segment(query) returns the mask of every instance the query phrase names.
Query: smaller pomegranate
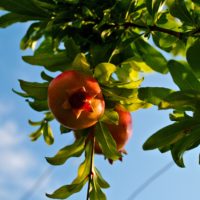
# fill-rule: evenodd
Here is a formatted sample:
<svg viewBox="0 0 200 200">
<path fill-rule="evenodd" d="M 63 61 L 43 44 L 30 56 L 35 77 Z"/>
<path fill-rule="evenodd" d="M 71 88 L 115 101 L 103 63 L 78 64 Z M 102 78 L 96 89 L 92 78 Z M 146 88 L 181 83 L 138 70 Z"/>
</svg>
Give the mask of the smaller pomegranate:
<svg viewBox="0 0 200 200">
<path fill-rule="evenodd" d="M 80 72 L 75 70 L 69 70 L 62 73 L 52 80 L 48 88 L 48 104 L 50 109 L 55 117 L 60 123 L 68 128 L 76 130 L 79 129 L 87 128 L 95 124 L 104 112 L 105 106 L 104 100 L 101 91 L 101 89 L 97 81 L 91 76 Z"/>
<path fill-rule="evenodd" d="M 116 106 L 115 111 L 118 113 L 119 117 L 118 125 L 112 124 L 107 124 L 107 126 L 115 141 L 117 146 L 117 150 L 121 153 L 127 154 L 126 153 L 125 146 L 130 138 L 132 134 L 132 120 L 130 112 L 129 112 L 125 110 L 120 106 Z M 95 141 L 95 147 L 94 152 L 97 154 L 102 154 L 102 151 L 97 141 Z M 95 125 L 89 129 L 88 137 L 87 141 L 91 139 L 94 135 Z M 74 131 L 74 134 L 76 139 L 79 138 L 80 134 L 82 134 L 82 131 Z M 109 159 L 109 162 L 112 164 L 113 161 Z M 119 159 L 122 160 L 122 158 Z"/>
<path fill-rule="evenodd" d="M 115 111 L 118 113 L 119 117 L 118 125 L 112 124 L 107 124 L 107 126 L 112 136 L 115 141 L 117 146 L 117 150 L 122 153 L 127 153 L 124 147 L 126 145 L 132 134 L 132 120 L 130 112 L 127 111 L 120 106 L 116 106 Z M 97 142 L 95 144 L 95 153 L 100 154 L 102 154 L 102 152 Z"/>
</svg>

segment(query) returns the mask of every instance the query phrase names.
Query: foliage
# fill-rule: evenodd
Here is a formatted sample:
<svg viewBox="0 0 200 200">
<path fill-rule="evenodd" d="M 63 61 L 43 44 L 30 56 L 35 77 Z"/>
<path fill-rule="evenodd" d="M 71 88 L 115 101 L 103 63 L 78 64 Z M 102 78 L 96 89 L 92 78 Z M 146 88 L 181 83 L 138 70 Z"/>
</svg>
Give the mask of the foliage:
<svg viewBox="0 0 200 200">
<path fill-rule="evenodd" d="M 88 1 L 84 0 L 0 0 L 0 8 L 6 12 L 0 18 L 0 27 L 4 28 L 19 22 L 30 22 L 30 25 L 20 44 L 22 51 L 32 47 L 34 54 L 23 56 L 23 60 L 31 65 L 42 66 L 44 70 L 40 73 L 43 82 L 39 83 L 20 80 L 20 85 L 23 92 L 13 91 L 26 99 L 31 108 L 45 114 L 44 119 L 38 122 L 28 121 L 31 125 L 40 127 L 30 135 L 32 140 L 37 140 L 42 134 L 47 144 L 53 144 L 53 135 L 49 123 L 54 119 L 48 107 L 47 98 L 47 92 L 48 86 L 53 77 L 49 76 L 47 72 L 60 72 L 70 69 L 76 69 L 89 72 L 97 79 L 101 86 L 106 103 L 106 110 L 104 115 L 97 124 L 93 140 L 87 140 L 91 137 L 89 129 L 83 130 L 82 136 L 72 144 L 63 148 L 53 157 L 46 160 L 51 164 L 56 165 L 63 164 L 68 158 L 82 155 L 85 151 L 85 161 L 79 166 L 77 178 L 69 185 L 63 186 L 47 197 L 64 199 L 81 190 L 84 185 L 89 182 L 88 199 L 106 199 L 105 195 L 101 189 L 109 187 L 108 183 L 103 179 L 100 173 L 94 166 L 93 158 L 94 154 L 93 150 L 94 140 L 98 141 L 106 158 L 116 160 L 121 156 L 117 151 L 115 142 L 104 125 L 105 122 L 117 124 L 118 116 L 114 110 L 115 104 L 120 104 L 129 111 L 134 111 L 154 105 L 161 109 L 174 109 L 169 118 L 174 122 L 172 124 L 159 130 L 146 141 L 142 147 L 146 150 L 158 148 L 161 152 L 171 151 L 174 160 L 180 167 L 184 166 L 183 153 L 198 146 L 200 142 L 200 111 L 200 81 L 199 55 L 200 47 L 200 3 L 196 0 L 107 0 Z M 169 88 L 153 87 L 140 88 L 143 78 L 142 73 L 154 72 L 163 74 L 170 73 L 175 83 L 179 87 L 179 91 L 174 91 Z M 179 56 L 182 60 L 168 60 L 164 51 L 174 56 Z M 60 132 L 67 133 L 71 131 L 61 125 Z M 186 111 L 191 111 L 192 115 L 188 116 Z"/>
</svg>

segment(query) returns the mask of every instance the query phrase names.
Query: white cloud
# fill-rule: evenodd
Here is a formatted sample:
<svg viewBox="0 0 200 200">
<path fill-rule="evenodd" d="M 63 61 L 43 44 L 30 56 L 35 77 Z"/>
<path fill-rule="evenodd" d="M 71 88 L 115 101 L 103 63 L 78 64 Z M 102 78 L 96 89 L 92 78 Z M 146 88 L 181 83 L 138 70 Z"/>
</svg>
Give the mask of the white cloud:
<svg viewBox="0 0 200 200">
<path fill-rule="evenodd" d="M 38 162 L 34 155 L 28 148 L 23 145 L 25 141 L 23 137 L 22 130 L 20 130 L 15 122 L 11 121 L 8 121 L 3 124 L 0 123 L 0 156 L 1 160 L 0 165 L 0 199 L 13 200 L 14 195 L 16 200 L 25 192 L 34 185 L 35 180 L 38 179 L 33 175 L 39 176 L 38 174 L 42 173 L 42 164 Z"/>
</svg>

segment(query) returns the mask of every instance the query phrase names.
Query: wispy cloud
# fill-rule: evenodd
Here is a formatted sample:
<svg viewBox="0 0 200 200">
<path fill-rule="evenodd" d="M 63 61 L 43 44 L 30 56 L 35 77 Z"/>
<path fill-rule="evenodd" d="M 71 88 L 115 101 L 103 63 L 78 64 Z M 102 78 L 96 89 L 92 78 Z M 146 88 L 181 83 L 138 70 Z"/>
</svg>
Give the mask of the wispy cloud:
<svg viewBox="0 0 200 200">
<path fill-rule="evenodd" d="M 21 133 L 21 131 L 15 122 L 11 121 L 7 121 L 0 125 L 0 158 L 1 162 L 0 167 L 0 199 L 11 200 L 15 197 L 14 199 L 18 199 L 23 192 L 29 189 L 33 185 L 35 181 L 35 177 L 33 175 L 34 169 L 37 169 L 37 174 L 41 172 L 42 168 L 41 164 L 37 160 L 32 152 L 22 145 L 24 141 L 23 137 L 19 137 L 19 133 Z"/>
</svg>

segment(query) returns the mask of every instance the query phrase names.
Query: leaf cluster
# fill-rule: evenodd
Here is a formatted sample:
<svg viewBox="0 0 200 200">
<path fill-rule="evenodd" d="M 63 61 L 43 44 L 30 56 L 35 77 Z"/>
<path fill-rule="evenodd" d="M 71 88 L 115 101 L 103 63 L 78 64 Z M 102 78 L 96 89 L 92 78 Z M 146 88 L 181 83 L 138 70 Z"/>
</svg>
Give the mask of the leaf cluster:
<svg viewBox="0 0 200 200">
<path fill-rule="evenodd" d="M 159 87 L 151 88 L 140 88 L 139 97 L 144 100 L 158 106 L 159 109 L 173 109 L 173 113 L 170 115 L 170 119 L 175 122 L 159 130 L 147 139 L 143 146 L 144 150 L 148 150 L 157 148 L 163 153 L 167 151 L 171 151 L 172 156 L 177 165 L 184 168 L 183 154 L 187 151 L 192 149 L 198 146 L 200 141 L 199 111 L 200 101 L 200 84 L 199 77 L 195 74 L 194 74 L 192 66 L 185 63 L 181 63 L 174 60 L 168 61 L 168 67 L 172 77 L 180 90 L 178 91 L 174 91 L 167 88 L 157 88 Z M 192 114 L 188 115 L 188 110 Z"/>
</svg>

